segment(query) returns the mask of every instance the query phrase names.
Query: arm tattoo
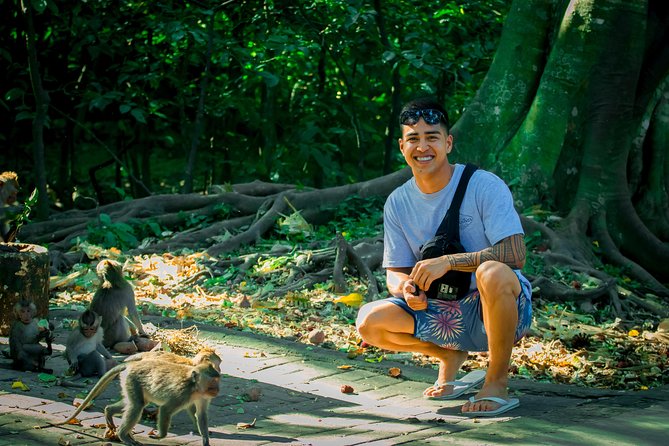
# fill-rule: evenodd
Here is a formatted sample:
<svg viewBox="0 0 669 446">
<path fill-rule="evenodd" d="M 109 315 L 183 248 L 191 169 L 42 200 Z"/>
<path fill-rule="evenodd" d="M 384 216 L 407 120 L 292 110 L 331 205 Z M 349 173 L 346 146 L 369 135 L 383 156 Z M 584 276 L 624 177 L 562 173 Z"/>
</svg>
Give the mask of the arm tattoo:
<svg viewBox="0 0 669 446">
<path fill-rule="evenodd" d="M 493 246 L 477 252 L 460 253 L 446 256 L 452 268 L 451 269 L 460 271 L 473 272 L 484 262 L 490 260 L 498 261 L 507 265 L 513 268 L 522 268 L 525 262 L 526 251 L 523 234 L 516 234 L 505 238 Z"/>
</svg>

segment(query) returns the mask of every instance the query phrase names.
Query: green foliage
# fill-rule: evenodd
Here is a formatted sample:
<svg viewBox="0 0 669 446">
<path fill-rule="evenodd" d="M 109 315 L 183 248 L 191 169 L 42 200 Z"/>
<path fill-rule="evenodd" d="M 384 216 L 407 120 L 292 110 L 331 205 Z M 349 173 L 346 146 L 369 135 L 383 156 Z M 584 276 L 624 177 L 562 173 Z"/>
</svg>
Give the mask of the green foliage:
<svg viewBox="0 0 669 446">
<path fill-rule="evenodd" d="M 228 281 L 232 280 L 238 274 L 239 270 L 237 267 L 231 266 L 222 274 L 214 277 L 209 278 L 204 281 L 204 287 L 210 287 L 222 285 L 227 285 Z"/>
<path fill-rule="evenodd" d="M 97 165 L 96 178 L 106 186 L 114 183 L 131 197 L 145 193 L 129 176 L 139 179 L 154 192 L 170 192 L 180 189 L 186 157 L 184 149 L 191 147 L 199 101 L 204 100 L 202 131 L 194 174 L 196 190 L 202 190 L 212 183 L 236 183 L 257 179 L 322 187 L 380 176 L 387 131 L 397 133 L 395 124 L 388 129 L 393 87 L 391 71 L 399 71 L 401 100 L 425 93 L 436 94 L 449 109 L 455 122 L 490 65 L 509 0 L 482 0 L 467 2 L 429 0 L 409 15 L 404 1 L 382 1 L 377 12 L 369 2 L 336 0 L 289 3 L 229 2 L 217 5 L 199 2 L 149 3 L 104 0 L 78 3 L 57 10 L 53 1 L 36 0 L 32 3 L 41 11 L 35 26 L 40 44 L 38 57 L 51 95 L 46 175 L 50 184 L 58 184 L 61 202 L 71 191 L 65 190 Z M 0 123 L 0 136 L 15 153 L 11 158 L 26 179 L 31 176 L 30 151 L 31 87 L 25 61 L 23 27 L 18 8 L 6 7 L 0 13 L 0 45 L 6 68 L 1 75 L 5 91 L 0 104 Z M 383 19 L 387 45 L 380 36 L 378 17 Z M 206 86 L 203 77 L 207 60 L 211 64 Z M 210 35 L 206 25 L 211 16 L 214 24 Z M 402 160 L 396 155 L 396 167 Z"/>
<path fill-rule="evenodd" d="M 106 214 L 100 214 L 98 220 L 88 225 L 88 235 L 87 242 L 94 244 L 99 245 L 105 248 L 110 248 L 115 247 L 124 250 L 131 249 L 137 247 L 139 243 L 137 238 L 134 233 L 134 229 L 128 224 L 123 222 L 113 223 L 110 216 Z"/>
<path fill-rule="evenodd" d="M 15 227 L 17 233 L 22 226 L 30 221 L 29 217 L 31 212 L 33 208 L 37 203 L 39 195 L 38 190 L 34 189 L 31 194 L 23 204 L 22 208 L 20 210 L 17 214 L 8 216 L 8 222 L 10 226 Z"/>
<path fill-rule="evenodd" d="M 382 234 L 382 216 L 384 200 L 380 197 L 364 198 L 356 196 L 351 196 L 342 201 L 335 211 L 334 218 L 326 225 L 318 228 L 318 234 L 322 237 L 326 239 L 332 238 L 333 234 L 342 234 L 346 240 L 356 240 L 369 237 L 375 237 Z"/>
<path fill-rule="evenodd" d="M 119 222 L 114 223 L 109 215 L 102 213 L 96 221 L 89 223 L 87 230 L 87 242 L 106 248 L 110 248 L 114 247 L 122 250 L 126 250 L 136 248 L 145 237 L 160 237 L 164 231 L 157 222 L 151 220 L 145 221 L 132 219 L 127 222 L 129 223 Z"/>
<path fill-rule="evenodd" d="M 625 268 L 605 263 L 602 266 L 602 270 L 606 273 L 615 278 L 618 285 L 624 288 L 638 290 L 642 288 L 642 286 L 639 282 L 635 280 L 630 278 L 628 274 L 628 268 Z"/>
<path fill-rule="evenodd" d="M 311 226 L 304 218 L 298 210 L 289 215 L 284 216 L 278 220 L 279 232 L 282 235 L 286 237 L 286 239 L 298 242 L 306 241 L 308 239 L 314 234 Z"/>
</svg>

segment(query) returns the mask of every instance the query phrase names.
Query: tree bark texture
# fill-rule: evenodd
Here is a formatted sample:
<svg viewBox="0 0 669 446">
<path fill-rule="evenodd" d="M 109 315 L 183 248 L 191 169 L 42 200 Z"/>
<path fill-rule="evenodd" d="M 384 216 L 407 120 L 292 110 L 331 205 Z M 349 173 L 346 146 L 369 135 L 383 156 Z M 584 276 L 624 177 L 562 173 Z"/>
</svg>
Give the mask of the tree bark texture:
<svg viewBox="0 0 669 446">
<path fill-rule="evenodd" d="M 17 243 L 1 243 L 0 248 L 0 335 L 7 336 L 11 323 L 14 319 L 13 307 L 22 297 L 34 302 L 37 308 L 37 316 L 41 318 L 47 318 L 49 305 L 49 257 L 47 249 L 41 246 Z"/>
</svg>

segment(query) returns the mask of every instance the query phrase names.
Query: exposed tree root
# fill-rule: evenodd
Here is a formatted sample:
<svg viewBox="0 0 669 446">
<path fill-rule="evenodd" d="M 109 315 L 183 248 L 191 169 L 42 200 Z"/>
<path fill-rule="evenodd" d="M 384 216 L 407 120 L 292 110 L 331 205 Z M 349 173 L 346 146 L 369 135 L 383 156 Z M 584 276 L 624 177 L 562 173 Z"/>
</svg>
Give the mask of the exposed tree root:
<svg viewBox="0 0 669 446">
<path fill-rule="evenodd" d="M 607 227 L 606 226 L 605 215 L 603 212 L 593 217 L 591 225 L 594 237 L 599 241 L 602 253 L 607 260 L 613 264 L 623 268 L 628 275 L 643 284 L 652 293 L 663 296 L 669 296 L 669 289 L 666 288 L 642 267 L 623 255 L 619 250 L 611 238 Z"/>
<path fill-rule="evenodd" d="M 332 271 L 330 268 L 326 268 L 317 272 L 308 274 L 301 278 L 293 281 L 289 281 L 285 286 L 277 287 L 258 296 L 262 299 L 270 295 L 275 296 L 280 296 L 292 291 L 307 289 L 312 287 L 316 284 L 327 280 L 331 277 Z"/>
<path fill-rule="evenodd" d="M 375 274 L 381 266 L 383 247 L 381 237 L 349 243 L 341 235 L 324 248 L 322 241 L 311 247 L 297 247 L 287 244 L 275 244 L 268 252 L 224 258 L 224 254 L 260 240 L 277 226 L 278 219 L 292 212 L 298 212 L 309 222 L 325 223 L 331 216 L 331 210 L 348 196 L 385 196 L 409 177 L 406 169 L 388 176 L 365 182 L 322 190 L 298 190 L 292 185 L 281 185 L 259 182 L 213 188 L 214 194 L 205 196 L 197 194 L 152 196 L 136 200 L 114 203 L 88 211 L 70 211 L 55 215 L 50 219 L 25 226 L 20 234 L 22 242 L 48 244 L 54 268 L 63 270 L 88 259 L 82 250 L 71 250 L 74 237 L 85 236 L 91 224 L 95 227 L 101 214 L 109 215 L 113 224 L 132 220 L 157 222 L 162 229 L 174 231 L 173 237 L 126 251 L 132 255 L 166 252 L 182 249 L 205 249 L 213 257 L 223 257 L 211 266 L 214 275 L 226 274 L 229 266 L 239 268 L 232 282 L 241 282 L 263 256 L 283 256 L 300 249 L 299 260 L 280 271 L 284 276 L 282 286 L 274 288 L 273 295 L 311 286 L 318 281 L 333 278 L 336 293 L 348 292 L 345 274 L 356 274 L 368 284 L 368 299 L 377 299 L 381 290 Z M 667 288 L 640 266 L 623 255 L 610 236 L 603 213 L 592 217 L 590 208 L 586 203 L 575 206 L 557 230 L 527 217 L 521 217 L 527 234 L 540 233 L 545 244 L 535 255 L 543 259 L 545 269 L 541 276 L 533 278 L 533 285 L 539 287 L 542 296 L 559 301 L 576 301 L 586 306 L 596 301 L 608 300 L 617 314 L 622 314 L 630 301 L 619 301 L 614 278 L 594 268 L 596 260 L 586 233 L 591 230 L 607 260 L 624 268 L 627 274 L 645 285 L 649 291 L 658 296 L 669 296 Z M 553 267 L 585 274 L 599 281 L 599 286 L 589 289 L 579 289 L 578 281 L 571 285 L 550 279 Z M 188 220 L 199 221 L 205 219 L 208 224 L 181 231 Z M 211 223 L 222 214 L 229 217 Z"/>
<path fill-rule="evenodd" d="M 333 270 L 334 291 L 337 293 L 343 293 L 347 292 L 347 285 L 343 270 L 347 257 L 347 251 L 348 245 L 343 237 L 339 234 L 337 234 L 336 241 L 336 255 Z"/>
</svg>

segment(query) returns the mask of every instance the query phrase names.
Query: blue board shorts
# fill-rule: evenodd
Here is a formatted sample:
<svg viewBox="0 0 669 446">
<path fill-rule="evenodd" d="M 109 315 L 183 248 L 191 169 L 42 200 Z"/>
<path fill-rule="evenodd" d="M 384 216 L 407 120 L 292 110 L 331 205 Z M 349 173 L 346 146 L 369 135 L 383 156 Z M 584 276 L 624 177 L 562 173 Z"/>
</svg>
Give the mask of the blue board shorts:
<svg viewBox="0 0 669 446">
<path fill-rule="evenodd" d="M 462 299 L 455 301 L 448 301 L 429 299 L 427 310 L 415 311 L 410 308 L 403 298 L 393 297 L 386 300 L 399 306 L 412 316 L 414 320 L 414 337 L 440 346 L 447 349 L 465 351 L 488 351 L 488 340 L 482 318 L 482 312 L 479 291 L 475 290 Z M 521 284 L 521 292 L 517 299 L 518 317 L 518 323 L 515 334 L 515 342 L 519 341 L 529 330 L 532 319 L 531 292 L 532 288 L 529 282 L 518 270 L 514 270 Z"/>
</svg>

